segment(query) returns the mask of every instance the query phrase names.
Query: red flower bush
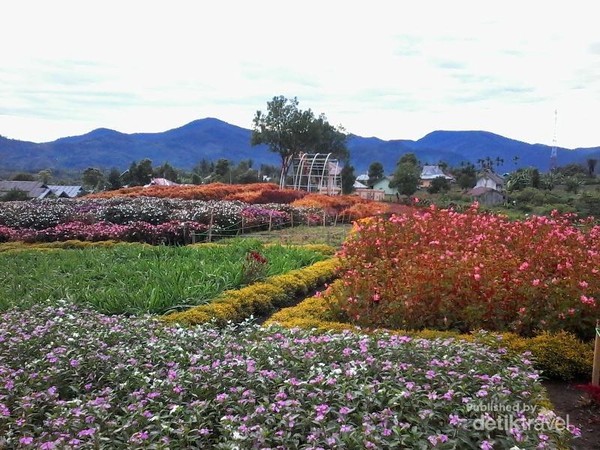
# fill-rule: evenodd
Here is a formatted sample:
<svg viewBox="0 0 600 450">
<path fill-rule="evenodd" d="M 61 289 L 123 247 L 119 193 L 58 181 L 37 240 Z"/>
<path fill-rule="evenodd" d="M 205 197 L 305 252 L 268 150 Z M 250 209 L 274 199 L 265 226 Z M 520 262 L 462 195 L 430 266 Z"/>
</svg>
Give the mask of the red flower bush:
<svg viewBox="0 0 600 450">
<path fill-rule="evenodd" d="M 575 222 L 572 216 L 533 217 L 525 221 L 512 222 L 502 216 L 478 213 L 476 206 L 464 213 L 433 208 L 393 216 L 389 219 L 373 218 L 359 223 L 341 252 L 343 289 L 336 293 L 338 313 L 363 326 L 418 329 L 425 328 L 469 330 L 482 329 L 498 331 L 513 331 L 526 336 L 534 335 L 542 331 L 570 331 L 585 339 L 592 337 L 596 320 L 600 318 L 600 227 L 585 221 Z"/>
<path fill-rule="evenodd" d="M 277 185 L 270 183 L 259 183 L 239 185 L 233 185 L 221 183 L 213 183 L 204 185 L 153 186 L 144 187 L 140 186 L 103 192 L 86 196 L 86 198 L 103 198 L 126 197 L 146 197 L 175 198 L 189 200 L 222 200 L 229 196 L 242 193 L 270 191 L 271 190 L 278 190 Z"/>
</svg>

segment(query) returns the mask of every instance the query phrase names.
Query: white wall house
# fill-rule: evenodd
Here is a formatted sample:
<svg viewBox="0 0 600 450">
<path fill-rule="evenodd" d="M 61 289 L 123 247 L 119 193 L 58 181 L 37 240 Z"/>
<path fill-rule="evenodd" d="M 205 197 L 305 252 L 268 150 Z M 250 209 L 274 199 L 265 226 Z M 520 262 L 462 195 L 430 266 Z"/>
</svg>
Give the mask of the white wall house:
<svg viewBox="0 0 600 450">
<path fill-rule="evenodd" d="M 490 188 L 500 192 L 504 190 L 504 185 L 505 185 L 503 177 L 493 172 L 487 170 L 479 174 L 477 181 L 476 187 Z"/>
</svg>

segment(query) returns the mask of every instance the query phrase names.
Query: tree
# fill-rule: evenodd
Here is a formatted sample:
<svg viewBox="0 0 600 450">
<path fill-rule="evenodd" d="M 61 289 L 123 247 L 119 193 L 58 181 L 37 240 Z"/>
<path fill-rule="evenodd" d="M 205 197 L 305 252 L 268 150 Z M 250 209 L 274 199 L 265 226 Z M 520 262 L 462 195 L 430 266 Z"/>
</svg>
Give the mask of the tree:
<svg viewBox="0 0 600 450">
<path fill-rule="evenodd" d="M 346 158 L 348 154 L 346 147 L 346 135 L 328 123 L 325 116 L 321 114 L 317 119 L 310 109 L 304 111 L 298 108 L 299 103 L 297 98 L 288 99 L 283 96 L 273 97 L 272 101 L 267 102 L 267 113 L 258 110 L 253 120 L 253 127 L 251 141 L 252 146 L 263 144 L 267 145 L 271 151 L 279 154 L 281 158 L 281 182 L 284 182 L 293 160 L 303 152 L 312 152 L 331 153 L 335 156 L 342 159 Z"/>
<path fill-rule="evenodd" d="M 38 172 L 37 177 L 40 182 L 46 185 L 50 182 L 50 180 L 52 177 L 52 170 L 50 169 L 45 169 Z"/>
<path fill-rule="evenodd" d="M 354 167 L 348 164 L 346 164 L 342 169 L 340 174 L 341 178 L 341 184 L 342 194 L 346 195 L 351 193 L 354 189 L 353 185 L 356 180 L 356 177 L 354 171 Z"/>
<path fill-rule="evenodd" d="M 575 176 L 573 176 L 565 178 L 564 183 L 565 181 L 565 191 L 570 193 L 577 194 L 582 186 L 583 182 Z"/>
<path fill-rule="evenodd" d="M 399 194 L 409 196 L 413 194 L 417 191 L 420 181 L 420 176 L 421 172 L 416 157 L 413 153 L 408 153 L 403 155 L 398 162 L 392 181 L 390 183 L 390 187 L 398 189 Z"/>
<path fill-rule="evenodd" d="M 230 168 L 230 164 L 229 160 L 225 159 L 219 159 L 216 163 L 214 173 L 219 181 L 223 182 L 230 181 L 229 176 Z"/>
<path fill-rule="evenodd" d="M 12 182 L 13 181 L 36 181 L 36 177 L 32 174 L 23 172 L 19 173 L 18 173 L 11 177 Z"/>
<path fill-rule="evenodd" d="M 383 165 L 379 162 L 374 162 L 369 165 L 368 171 L 368 184 L 371 188 L 375 183 L 384 178 L 385 174 L 384 173 L 384 169 Z"/>
<path fill-rule="evenodd" d="M 590 177 L 594 177 L 595 175 L 595 168 L 597 164 L 598 160 L 593 158 L 588 158 L 590 159 L 587 159 L 588 170 L 588 174 Z"/>
<path fill-rule="evenodd" d="M 82 182 L 85 189 L 93 191 L 100 190 L 104 189 L 104 174 L 100 170 L 96 168 L 89 167 L 83 171 Z"/>
<path fill-rule="evenodd" d="M 107 178 L 108 189 L 113 190 L 115 190 L 121 188 L 122 186 L 121 174 L 119 170 L 115 168 L 112 168 L 109 173 L 108 177 Z"/>
<path fill-rule="evenodd" d="M 146 158 L 142 160 L 138 163 L 135 161 L 132 162 L 129 169 L 123 174 L 123 181 L 130 186 L 142 186 L 150 183 L 153 174 L 152 161 Z"/>
<path fill-rule="evenodd" d="M 433 194 L 441 192 L 448 192 L 450 189 L 450 183 L 448 179 L 444 177 L 439 177 L 432 179 L 430 185 L 427 189 L 428 193 Z"/>
<path fill-rule="evenodd" d="M 169 180 L 178 183 L 179 181 L 179 175 L 175 168 L 174 168 L 167 162 L 164 163 L 153 171 L 155 176 Z"/>
<path fill-rule="evenodd" d="M 477 174 L 475 166 L 471 163 L 461 165 L 460 169 L 454 170 L 454 174 L 456 178 L 456 181 L 459 187 L 465 190 L 469 189 L 475 186 L 477 182 Z"/>
</svg>

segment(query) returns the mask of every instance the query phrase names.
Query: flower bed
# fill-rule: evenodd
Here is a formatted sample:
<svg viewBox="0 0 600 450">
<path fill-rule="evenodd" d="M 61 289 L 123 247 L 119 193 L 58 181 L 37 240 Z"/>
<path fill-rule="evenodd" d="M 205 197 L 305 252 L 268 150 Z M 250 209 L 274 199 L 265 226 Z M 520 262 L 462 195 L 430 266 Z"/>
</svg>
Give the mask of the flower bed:
<svg viewBox="0 0 600 450">
<path fill-rule="evenodd" d="M 530 338 L 525 338 L 512 333 L 495 334 L 479 331 L 469 334 L 461 334 L 457 332 L 425 329 L 423 330 L 387 330 L 391 333 L 425 339 L 452 338 L 483 343 L 497 349 L 505 348 L 515 356 L 527 351 L 531 352 L 534 367 L 542 373 L 545 378 L 568 381 L 576 379 L 588 379 L 593 366 L 593 343 L 584 342 L 568 332 L 546 333 Z M 358 328 L 350 323 L 336 321 L 331 303 L 337 301 L 321 293 L 308 298 L 296 305 L 280 309 L 265 322 L 266 326 L 273 324 L 293 329 L 300 328 L 315 331 L 320 333 L 348 331 L 359 333 L 373 333 L 379 330 Z M 336 280 L 332 285 L 340 284 L 342 280 Z"/>
<path fill-rule="evenodd" d="M 92 241 L 111 239 L 152 243 L 184 244 L 189 243 L 192 232 L 200 239 L 206 237 L 210 227 L 211 237 L 231 236 L 236 234 L 291 226 L 332 224 L 335 218 L 320 208 L 274 203 L 252 205 L 239 201 L 215 200 L 207 201 L 144 197 L 137 198 L 83 199 L 74 200 L 66 199 L 0 203 L 0 242 L 23 240 L 27 242 L 43 242 L 57 240 L 82 239 Z M 357 216 L 353 213 L 344 215 L 346 221 Z M 363 214 L 371 214 L 372 210 L 363 208 Z"/>
<path fill-rule="evenodd" d="M 600 228 L 585 221 L 574 222 L 572 216 L 532 217 L 524 221 L 511 221 L 501 216 L 479 213 L 474 207 L 464 213 L 433 208 L 387 219 L 368 219 L 360 223 L 346 242 L 341 254 L 343 284 L 333 293 L 337 301 L 335 312 L 340 319 L 363 326 L 397 329 L 436 329 L 512 331 L 527 337 L 546 331 L 569 331 L 584 339 L 592 338 L 596 321 L 600 318 L 600 306 L 597 300 L 600 294 Z"/>
<path fill-rule="evenodd" d="M 146 448 L 171 449 L 198 448 L 412 448 L 455 448 L 504 449 L 555 448 L 556 442 L 579 432 L 575 427 L 560 433 L 553 412 L 543 409 L 540 378 L 527 359 L 509 358 L 484 346 L 447 339 L 427 340 L 382 334 L 368 337 L 355 334 L 314 335 L 306 331 L 251 327 L 219 330 L 209 327 L 181 328 L 169 327 L 147 318 L 108 317 L 67 303 L 57 308 L 37 305 L 25 314 L 19 309 L 2 314 L 0 329 L 0 359 L 5 362 L 0 373 L 0 443 L 9 448 L 90 448 L 113 449 Z M 520 409 L 509 432 L 498 426 L 479 427 L 483 420 L 505 420 L 506 413 L 480 410 L 487 404 Z M 526 424 L 544 424 L 543 432 Z"/>
</svg>

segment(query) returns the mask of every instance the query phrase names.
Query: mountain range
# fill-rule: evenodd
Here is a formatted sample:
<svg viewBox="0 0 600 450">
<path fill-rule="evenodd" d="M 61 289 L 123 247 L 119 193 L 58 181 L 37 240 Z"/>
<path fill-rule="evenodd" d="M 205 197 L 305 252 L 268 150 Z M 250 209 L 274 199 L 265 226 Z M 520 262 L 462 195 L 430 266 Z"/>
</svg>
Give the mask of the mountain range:
<svg viewBox="0 0 600 450">
<path fill-rule="evenodd" d="M 223 158 L 237 162 L 251 158 L 255 164 L 280 165 L 279 155 L 269 151 L 265 145 L 252 147 L 250 143 L 251 130 L 236 126 L 214 118 L 196 120 L 181 127 L 162 132 L 125 134 L 111 129 L 100 128 L 83 135 L 61 138 L 51 142 L 37 143 L 10 139 L 0 136 L 0 168 L 4 170 L 21 171 L 36 171 L 48 168 L 52 169 L 83 170 L 88 167 L 125 169 L 134 161 L 139 161 L 145 158 L 152 160 L 154 166 L 167 162 L 177 168 L 189 170 L 202 159 L 213 161 Z M 436 163 L 443 161 L 454 166 L 466 161 L 477 165 L 478 160 L 489 158 L 498 163 L 497 171 L 506 172 L 522 167 L 536 167 L 542 171 L 548 171 L 552 147 L 546 145 L 525 143 L 485 131 L 434 131 L 418 140 L 384 140 L 374 137 L 349 136 L 347 144 L 350 154 L 350 162 L 355 168 L 356 173 L 364 173 L 372 162 L 378 161 L 383 164 L 386 173 L 392 173 L 399 158 L 403 153 L 414 152 L 421 163 Z M 600 147 L 571 149 L 557 148 L 557 165 L 564 165 L 572 163 L 586 164 L 586 160 L 592 158 L 600 159 Z"/>
</svg>

